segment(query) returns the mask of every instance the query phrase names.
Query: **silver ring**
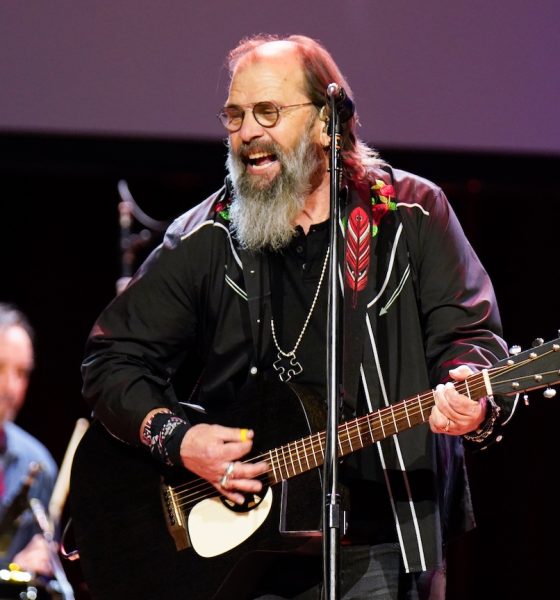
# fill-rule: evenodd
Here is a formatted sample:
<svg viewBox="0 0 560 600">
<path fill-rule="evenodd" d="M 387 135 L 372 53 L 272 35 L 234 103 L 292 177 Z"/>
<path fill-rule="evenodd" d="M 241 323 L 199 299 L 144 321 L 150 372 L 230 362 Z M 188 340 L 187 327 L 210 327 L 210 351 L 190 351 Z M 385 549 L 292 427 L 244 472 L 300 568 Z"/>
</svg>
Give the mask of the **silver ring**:
<svg viewBox="0 0 560 600">
<path fill-rule="evenodd" d="M 233 473 L 234 468 L 234 464 L 233 462 L 229 462 L 219 483 L 221 487 L 226 487 L 227 483 L 228 483 L 229 479 Z"/>
<path fill-rule="evenodd" d="M 451 424 L 451 421 L 448 417 L 445 427 L 442 429 L 446 432 L 448 432 Z"/>
</svg>

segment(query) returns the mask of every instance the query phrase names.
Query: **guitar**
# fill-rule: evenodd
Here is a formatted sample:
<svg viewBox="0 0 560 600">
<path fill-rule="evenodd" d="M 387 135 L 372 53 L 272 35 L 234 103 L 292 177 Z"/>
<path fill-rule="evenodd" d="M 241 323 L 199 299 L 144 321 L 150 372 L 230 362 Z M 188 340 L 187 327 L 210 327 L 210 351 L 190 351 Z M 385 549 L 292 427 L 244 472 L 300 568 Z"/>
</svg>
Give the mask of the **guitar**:
<svg viewBox="0 0 560 600">
<path fill-rule="evenodd" d="M 260 561 L 279 552 L 316 550 L 312 541 L 320 540 L 321 474 L 319 468 L 324 462 L 325 437 L 322 403 L 297 386 L 278 383 L 264 383 L 249 390 L 227 415 L 205 415 L 204 420 L 232 426 L 250 427 L 255 430 L 254 451 L 248 461 L 266 460 L 271 467 L 264 476 L 262 493 L 248 495 L 243 506 L 234 505 L 221 496 L 211 484 L 183 469 L 162 467 L 151 458 L 146 450 L 126 445 L 109 434 L 100 423 L 94 422 L 79 443 L 73 462 L 70 489 L 70 507 L 75 536 L 85 577 L 94 599 L 136 598 L 157 599 L 169 597 L 218 600 L 250 598 L 252 587 L 258 579 Z M 560 382 L 560 338 L 498 362 L 494 367 L 471 376 L 455 386 L 457 390 L 475 400 L 487 395 L 514 395 Z M 368 414 L 342 423 L 338 429 L 338 453 L 342 457 L 427 421 L 434 403 L 433 389 Z"/>
</svg>

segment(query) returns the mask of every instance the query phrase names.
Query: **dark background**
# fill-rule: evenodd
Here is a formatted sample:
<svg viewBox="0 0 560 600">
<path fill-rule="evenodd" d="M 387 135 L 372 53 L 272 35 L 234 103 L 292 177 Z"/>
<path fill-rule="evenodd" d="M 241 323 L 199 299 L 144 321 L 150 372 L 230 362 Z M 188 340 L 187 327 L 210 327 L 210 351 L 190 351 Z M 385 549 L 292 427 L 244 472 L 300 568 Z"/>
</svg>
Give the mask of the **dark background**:
<svg viewBox="0 0 560 600">
<path fill-rule="evenodd" d="M 60 465 L 77 418 L 89 415 L 80 393 L 80 366 L 84 342 L 97 315 L 115 294 L 115 283 L 122 273 L 117 182 L 125 179 L 137 203 L 150 217 L 167 222 L 219 187 L 223 182 L 225 148 L 222 143 L 131 137 L 0 134 L 0 176 L 2 281 L 0 299 L 17 303 L 29 316 L 37 332 L 37 363 L 26 404 L 17 422 L 45 443 Z M 396 167 L 414 171 L 442 185 L 493 281 L 501 310 L 506 340 L 527 349 L 535 337 L 550 339 L 558 336 L 558 222 L 560 215 L 556 182 L 560 166 L 559 156 L 533 154 L 417 151 L 386 147 L 379 150 Z M 553 588 L 550 577 L 556 558 L 545 546 L 557 540 L 558 522 L 553 484 L 557 466 L 556 424 L 560 413 L 558 399 L 545 400 L 539 392 L 532 392 L 528 407 L 522 402 L 502 442 L 469 460 L 479 529 L 451 548 L 448 599 L 545 597 Z M 82 584 L 79 563 L 65 563 L 70 580 L 81 594 Z M 162 237 L 158 233 L 138 256 L 138 262 Z"/>
</svg>

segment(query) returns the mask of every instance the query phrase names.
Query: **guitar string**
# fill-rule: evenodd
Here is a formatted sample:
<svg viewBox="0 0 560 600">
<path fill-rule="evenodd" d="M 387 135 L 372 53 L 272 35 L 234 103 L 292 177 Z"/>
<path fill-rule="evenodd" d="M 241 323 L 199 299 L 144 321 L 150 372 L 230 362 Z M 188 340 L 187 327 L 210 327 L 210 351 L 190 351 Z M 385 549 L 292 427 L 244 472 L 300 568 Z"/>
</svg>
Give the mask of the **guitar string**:
<svg viewBox="0 0 560 600">
<path fill-rule="evenodd" d="M 348 422 L 339 425 L 339 447 L 344 452 L 343 444 L 347 446 L 352 450 L 352 442 L 358 442 L 362 447 L 362 435 L 372 438 L 375 444 L 375 435 L 371 435 L 381 431 L 386 438 L 385 428 L 392 430 L 396 420 L 403 421 L 409 418 L 414 418 L 421 414 L 424 422 L 424 411 L 433 405 L 433 390 L 408 399 Z M 294 455 L 291 448 L 293 444 L 297 463 L 301 465 L 301 456 L 308 456 L 312 453 L 314 462 L 317 463 L 317 454 L 324 460 L 324 448 L 325 432 L 314 434 L 287 444 L 277 449 L 277 456 L 273 466 L 262 475 L 275 474 L 276 469 L 282 475 L 283 470 L 290 478 L 290 466 L 294 476 L 320 465 L 318 464 L 309 467 L 309 460 L 302 461 L 310 468 L 296 470 L 294 462 Z M 174 490 L 177 499 L 181 501 L 180 508 L 208 497 L 220 495 L 213 485 L 203 479 L 186 484 L 178 485 Z M 492 377 L 520 368 L 524 364 L 536 360 L 530 358 L 523 362 L 496 368 L 489 371 Z M 477 381 L 467 389 L 472 393 L 485 390 L 485 383 L 482 375 L 476 374 L 472 376 Z M 252 463 L 273 458 L 269 451 L 245 462 Z M 457 388 L 467 388 L 464 381 L 457 384 Z M 361 431 L 364 424 L 367 424 L 367 430 Z M 205 492 L 206 496 L 199 496 L 199 492 Z M 409 409 L 406 404 L 411 404 L 414 408 Z M 523 376 L 517 380 L 534 376 Z M 195 498 L 187 498 L 195 493 Z M 371 421 L 376 421 L 380 424 L 372 424 Z M 398 433 L 398 428 L 394 432 L 387 435 Z M 187 499 L 185 495 L 184 488 L 186 487 Z M 552 371 L 543 375 L 556 373 Z M 419 404 L 421 409 L 415 408 Z"/>
<path fill-rule="evenodd" d="M 302 440 L 292 442 L 278 449 L 278 454 L 282 454 L 282 460 L 279 460 L 277 455 L 275 463 L 277 469 L 282 476 L 282 468 L 288 477 L 302 473 L 310 469 L 295 470 L 292 450 L 289 447 L 293 445 L 298 457 L 298 462 L 301 463 L 299 459 L 302 449 L 308 456 L 311 447 L 316 464 L 317 462 L 317 453 L 323 460 L 324 452 L 324 448 L 325 432 L 313 434 Z M 343 423 L 339 428 L 339 432 L 344 433 L 344 429 L 346 428 L 346 439 L 339 439 L 339 445 L 346 444 L 352 449 L 352 440 L 359 441 L 361 446 L 361 437 L 362 433 L 361 428 L 368 420 L 376 419 L 380 422 L 381 426 L 377 425 L 373 428 L 378 432 L 383 431 L 383 437 L 387 437 L 384 431 L 383 422 L 383 417 L 379 417 L 379 413 L 371 413 L 351 422 L 353 424 L 347 427 Z M 393 411 L 397 419 L 403 420 L 402 414 L 406 414 L 416 416 L 424 411 L 411 411 L 406 409 L 403 411 Z M 219 496 L 218 492 L 208 481 L 200 479 L 200 481 L 211 493 L 204 497 Z M 429 403 L 422 407 L 424 409 L 429 408 L 434 405 L 432 399 L 433 395 L 432 391 L 424 394 L 424 402 L 427 398 Z M 255 457 L 245 462 L 254 462 L 268 458 L 272 458 L 269 451 L 259 457 Z M 392 415 L 386 415 L 385 425 L 390 427 L 394 424 Z M 420 395 L 416 398 L 411 398 L 398 404 L 404 404 L 404 402 L 412 402 L 417 405 Z M 469 389 L 478 391 L 485 389 L 485 385 L 476 386 L 476 384 Z M 352 438 L 349 434 L 350 430 L 354 431 L 357 435 Z M 274 473 L 274 467 L 263 475 Z M 284 449 L 287 449 L 288 455 L 288 460 L 286 460 Z M 390 412 L 387 407 L 381 410 L 385 413 Z M 544 375 L 556 373 L 556 370 L 549 373 L 543 373 Z M 309 468 L 319 467 L 318 463 Z M 196 502 L 204 498 L 202 497 L 197 497 Z M 294 475 L 290 475 L 290 465 Z M 194 488 L 187 484 L 191 492 Z M 371 423 L 368 423 L 368 427 L 371 431 Z M 177 498 L 181 497 L 181 493 L 177 493 Z M 397 429 L 390 435 L 399 431 Z M 188 501 L 180 506 L 185 506 Z M 316 446 L 318 440 L 320 446 Z M 185 486 L 177 486 L 177 490 L 181 487 Z M 503 367 L 504 370 L 510 367 Z M 520 366 L 518 362 L 516 368 Z M 397 407 L 396 403 L 393 407 Z M 300 443 L 304 441 L 303 445 Z"/>
<path fill-rule="evenodd" d="M 325 435 L 323 431 L 308 437 L 309 442 L 306 442 L 302 445 L 300 441 L 292 442 L 278 449 L 278 453 L 282 455 L 281 461 L 276 457 L 275 465 L 266 474 L 275 473 L 275 469 L 279 471 L 282 476 L 282 468 L 286 474 L 286 478 L 297 475 L 320 465 L 324 457 L 324 447 Z M 339 436 L 339 443 L 343 452 L 342 444 L 352 450 L 352 440 L 359 441 L 360 449 L 363 445 L 361 428 L 366 420 L 376 417 L 378 421 L 382 421 L 377 414 L 370 414 L 369 417 L 363 417 L 359 419 L 347 429 L 346 440 Z M 205 480 L 200 480 L 208 493 L 204 496 L 197 495 L 192 499 L 187 499 L 185 502 L 184 494 L 177 493 L 177 499 L 181 498 L 183 502 L 179 504 L 179 508 L 183 508 L 191 502 L 197 502 L 207 497 L 217 497 L 220 495 L 217 491 L 210 483 Z M 310 448 L 312 449 L 313 459 L 316 464 L 310 467 L 308 459 L 307 462 L 308 469 L 302 469 L 296 470 L 294 463 L 293 454 L 290 448 L 293 444 L 297 454 L 297 462 L 301 464 L 299 457 L 304 449 L 304 455 L 310 456 Z M 256 457 L 246 462 L 251 462 L 269 458 L 270 452 L 258 457 Z M 372 428 L 378 432 L 383 431 L 382 439 L 387 436 L 384 431 L 383 426 L 376 426 Z M 386 419 L 385 425 L 389 426 L 393 425 L 392 415 Z M 409 415 L 417 416 L 421 411 L 407 411 Z M 422 408 L 429 408 L 434 405 L 430 398 L 430 402 Z M 287 448 L 288 460 L 286 460 L 284 449 Z M 357 435 L 351 436 L 349 431 L 356 432 Z M 344 423 L 339 431 L 344 432 Z M 369 430 L 371 430 L 371 423 L 368 423 Z M 293 472 L 293 474 L 290 474 L 290 465 Z M 320 461 L 317 460 L 317 455 L 319 455 Z M 402 415 L 398 420 L 403 420 Z M 481 390 L 486 386 L 480 386 Z M 398 429 L 390 434 L 396 433 Z M 415 404 L 418 399 L 414 399 Z"/>
<path fill-rule="evenodd" d="M 325 438 L 324 432 L 313 434 L 305 438 L 290 443 L 278 449 L 275 459 L 270 455 L 270 451 L 260 456 L 254 457 L 247 461 L 251 463 L 273 458 L 273 466 L 262 475 L 283 471 L 289 475 L 290 470 L 289 464 L 294 474 L 298 474 L 293 466 L 295 456 L 298 463 L 301 463 L 300 456 L 312 456 L 311 461 L 316 463 L 309 468 L 319 467 L 324 457 L 324 444 Z M 193 486 L 192 482 L 175 488 L 176 499 L 181 502 L 180 507 L 182 508 L 190 502 L 197 502 L 205 498 L 220 495 L 213 485 L 203 479 L 198 479 L 200 483 Z M 347 427 L 343 424 L 340 430 L 343 435 L 345 428 L 347 433 L 345 441 L 340 434 L 339 444 L 351 443 L 352 439 L 358 440 L 362 434 L 357 430 L 367 420 L 363 418 Z M 433 405 L 432 399 L 427 404 L 424 398 L 423 410 L 408 410 L 408 415 L 414 417 L 422 413 Z M 368 428 L 376 432 L 383 431 L 383 426 L 376 425 Z M 385 425 L 392 425 L 392 417 L 386 417 Z M 179 489 L 187 487 L 187 496 Z M 357 431 L 357 435 L 348 435 L 352 431 Z M 376 417 L 380 421 L 379 415 L 370 415 L 371 418 Z M 295 455 L 289 446 L 294 445 Z M 395 411 L 396 418 L 403 419 L 398 417 L 399 413 Z M 207 495 L 201 496 L 199 492 L 203 492 Z M 303 462 L 309 464 L 309 458 Z M 417 404 L 417 398 L 413 402 Z M 299 471 L 304 472 L 305 468 Z M 319 455 L 320 460 L 316 459 Z M 196 489 L 201 487 L 205 489 Z"/>
<path fill-rule="evenodd" d="M 396 404 L 392 405 L 393 409 L 391 412 L 391 407 L 386 407 L 380 411 L 366 415 L 355 421 L 351 421 L 344 423 L 340 426 L 341 431 L 346 427 L 347 431 L 350 424 L 355 422 L 358 426 L 354 425 L 350 425 L 355 431 L 363 425 L 363 421 L 376 418 L 381 424 L 392 425 L 393 413 L 400 421 L 403 413 L 399 410 L 399 405 L 412 404 L 416 405 L 420 396 L 407 399 Z M 299 455 L 302 449 L 307 450 L 309 446 L 307 442 L 304 442 L 303 447 L 301 441 L 310 440 L 311 448 L 315 442 L 311 439 L 318 436 L 318 432 L 301 440 L 292 441 L 287 446 L 293 445 Z M 495 376 L 512 369 L 517 369 L 526 363 L 519 362 L 512 366 L 510 365 L 495 368 L 490 370 L 490 376 Z M 181 486 L 177 486 L 177 490 L 183 487 L 188 487 L 190 491 L 196 489 L 196 485 L 191 485 L 196 482 L 190 482 Z M 477 391 L 485 388 L 485 385 L 479 387 L 471 382 L 470 390 Z M 412 412 L 405 407 L 404 414 L 416 416 L 420 413 L 416 411 Z M 257 461 L 267 457 L 267 452 L 261 456 L 252 458 L 250 462 Z M 214 487 L 205 480 L 199 479 L 202 485 L 208 484 L 208 487 L 212 488 Z M 475 373 L 474 377 L 482 382 L 483 380 L 481 375 Z M 429 391 L 423 394 L 431 399 L 433 392 Z M 282 470 L 282 464 L 278 461 L 275 463 L 280 465 L 277 469 Z M 347 436 L 347 442 L 351 442 L 353 438 Z M 465 386 L 464 382 L 459 382 L 458 386 Z M 528 359 L 524 362 L 530 362 L 536 359 Z M 291 450 L 289 450 L 289 458 L 292 458 Z M 429 406 L 423 406 L 422 409 L 429 408 Z M 358 436 L 362 433 L 358 430 Z M 282 448 L 280 448 L 282 454 L 284 454 Z M 284 466 L 289 463 L 285 461 Z"/>
</svg>

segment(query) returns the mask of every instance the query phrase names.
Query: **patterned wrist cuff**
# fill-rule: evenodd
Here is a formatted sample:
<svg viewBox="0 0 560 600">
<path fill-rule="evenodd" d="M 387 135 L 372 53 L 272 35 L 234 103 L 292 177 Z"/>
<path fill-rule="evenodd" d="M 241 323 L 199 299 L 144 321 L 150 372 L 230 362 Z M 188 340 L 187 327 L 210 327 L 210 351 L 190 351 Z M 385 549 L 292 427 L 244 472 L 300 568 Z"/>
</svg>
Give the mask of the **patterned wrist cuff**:
<svg viewBox="0 0 560 600">
<path fill-rule="evenodd" d="M 169 409 L 163 409 L 151 415 L 149 419 L 147 420 L 141 435 L 141 440 L 143 444 L 149 447 L 151 446 L 152 438 L 152 424 L 156 415 L 161 414 L 172 414 Z"/>
<path fill-rule="evenodd" d="M 162 411 L 154 414 L 147 422 L 142 433 L 142 442 L 149 447 L 150 453 L 156 458 L 165 464 L 170 466 L 183 464 L 180 457 L 180 448 L 183 437 L 189 427 L 188 423 L 183 419 L 175 415 L 169 411 Z"/>
<path fill-rule="evenodd" d="M 490 413 L 478 429 L 471 433 L 464 434 L 463 438 L 469 441 L 480 443 L 487 439 L 492 434 L 497 419 L 500 413 L 500 407 L 497 405 L 492 396 L 488 396 L 487 401 L 490 407 Z"/>
</svg>

